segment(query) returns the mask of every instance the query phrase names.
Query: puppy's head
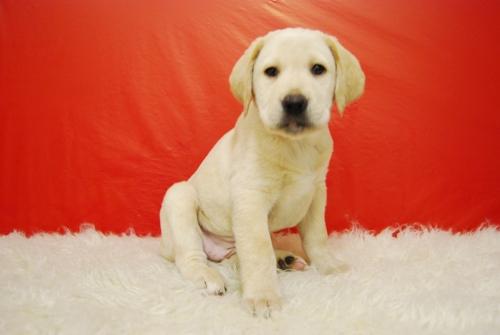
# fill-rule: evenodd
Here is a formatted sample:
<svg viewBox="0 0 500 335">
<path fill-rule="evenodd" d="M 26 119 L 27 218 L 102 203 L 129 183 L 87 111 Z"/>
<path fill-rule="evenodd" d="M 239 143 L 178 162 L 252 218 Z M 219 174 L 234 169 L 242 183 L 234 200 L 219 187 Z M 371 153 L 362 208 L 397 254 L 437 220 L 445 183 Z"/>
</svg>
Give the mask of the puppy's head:
<svg viewBox="0 0 500 335">
<path fill-rule="evenodd" d="M 341 115 L 346 105 L 356 99 L 363 93 L 365 77 L 357 59 L 338 42 L 336 38 L 317 31 L 298 28 L 290 28 L 272 32 L 254 41 L 235 65 L 230 77 L 231 90 L 236 98 L 243 103 L 246 110 L 251 102 L 256 104 L 262 122 L 269 130 L 288 136 L 295 136 L 308 133 L 316 129 L 326 126 L 330 118 L 331 105 L 334 100 Z"/>
</svg>

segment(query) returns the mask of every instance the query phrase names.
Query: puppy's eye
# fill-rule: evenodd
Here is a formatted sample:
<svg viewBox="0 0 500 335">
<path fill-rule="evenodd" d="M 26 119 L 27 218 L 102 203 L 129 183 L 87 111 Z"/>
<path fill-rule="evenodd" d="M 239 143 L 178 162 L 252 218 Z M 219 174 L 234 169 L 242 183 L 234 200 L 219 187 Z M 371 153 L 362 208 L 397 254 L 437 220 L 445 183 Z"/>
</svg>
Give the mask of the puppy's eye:
<svg viewBox="0 0 500 335">
<path fill-rule="evenodd" d="M 279 70 L 276 67 L 272 66 L 265 69 L 264 72 L 268 77 L 275 77 L 279 74 Z"/>
<path fill-rule="evenodd" d="M 323 65 L 319 64 L 314 64 L 311 68 L 311 73 L 314 75 L 320 75 L 326 72 L 326 68 Z"/>
</svg>

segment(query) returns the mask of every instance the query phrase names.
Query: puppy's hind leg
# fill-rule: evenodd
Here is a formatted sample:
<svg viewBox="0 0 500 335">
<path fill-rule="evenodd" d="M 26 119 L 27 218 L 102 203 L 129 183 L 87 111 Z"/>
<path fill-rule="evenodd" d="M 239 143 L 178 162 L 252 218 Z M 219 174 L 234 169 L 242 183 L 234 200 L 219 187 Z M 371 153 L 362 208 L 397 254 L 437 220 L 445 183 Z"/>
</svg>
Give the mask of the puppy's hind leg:
<svg viewBox="0 0 500 335">
<path fill-rule="evenodd" d="M 165 195 L 160 213 L 160 218 L 162 234 L 162 253 L 166 258 L 171 260 L 175 259 L 175 262 L 179 270 L 184 277 L 201 287 L 206 287 L 208 293 L 213 294 L 222 295 L 226 291 L 222 277 L 218 272 L 207 265 L 207 257 L 203 250 L 201 233 L 197 218 L 198 200 L 196 190 L 187 182 L 180 182 L 171 186 Z"/>
</svg>

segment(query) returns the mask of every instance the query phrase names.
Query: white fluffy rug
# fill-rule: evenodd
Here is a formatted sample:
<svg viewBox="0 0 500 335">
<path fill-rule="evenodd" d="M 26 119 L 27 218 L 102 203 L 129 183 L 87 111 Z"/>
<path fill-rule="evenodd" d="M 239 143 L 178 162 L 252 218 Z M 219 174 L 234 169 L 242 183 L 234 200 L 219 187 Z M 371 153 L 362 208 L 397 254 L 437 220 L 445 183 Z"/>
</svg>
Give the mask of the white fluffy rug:
<svg viewBox="0 0 500 335">
<path fill-rule="evenodd" d="M 491 227 L 469 234 L 455 235 L 439 230 L 416 231 L 411 229 L 402 230 L 395 239 L 392 230 L 387 230 L 377 236 L 358 230 L 330 237 L 331 245 L 339 257 L 351 266 L 350 272 L 337 276 L 321 276 L 313 269 L 300 273 L 279 273 L 284 308 L 270 320 L 251 317 L 241 306 L 238 277 L 235 266 L 228 263 L 213 266 L 219 269 L 227 280 L 229 291 L 225 297 L 207 296 L 182 279 L 173 264 L 167 262 L 158 255 L 159 240 L 155 238 L 139 238 L 133 235 L 121 236 L 105 236 L 89 228 L 79 234 L 55 235 L 41 234 L 28 239 L 18 232 L 0 238 L 0 334 L 309 334 L 467 334 L 500 335 L 500 231 Z"/>
</svg>

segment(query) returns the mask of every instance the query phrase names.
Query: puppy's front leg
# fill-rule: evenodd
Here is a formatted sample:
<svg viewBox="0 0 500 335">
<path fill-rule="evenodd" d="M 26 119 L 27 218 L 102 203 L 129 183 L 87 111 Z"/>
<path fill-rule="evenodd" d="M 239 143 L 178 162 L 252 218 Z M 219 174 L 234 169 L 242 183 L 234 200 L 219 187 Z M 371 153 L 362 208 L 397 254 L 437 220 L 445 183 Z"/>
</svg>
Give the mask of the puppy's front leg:
<svg viewBox="0 0 500 335">
<path fill-rule="evenodd" d="M 327 244 L 328 236 L 324 219 L 326 200 L 326 185 L 323 183 L 317 187 L 310 207 L 305 217 L 299 224 L 299 231 L 301 235 L 304 249 L 313 266 L 315 266 L 321 273 L 326 274 L 344 272 L 348 269 L 347 265 L 335 258 L 331 253 Z"/>
<path fill-rule="evenodd" d="M 254 314 L 266 317 L 270 317 L 272 311 L 280 308 L 280 300 L 276 264 L 268 224 L 268 216 L 269 208 L 265 200 L 265 196 L 259 192 L 253 191 L 239 192 L 233 199 L 233 231 L 235 238 L 237 253 L 239 260 L 244 302 Z"/>
</svg>

